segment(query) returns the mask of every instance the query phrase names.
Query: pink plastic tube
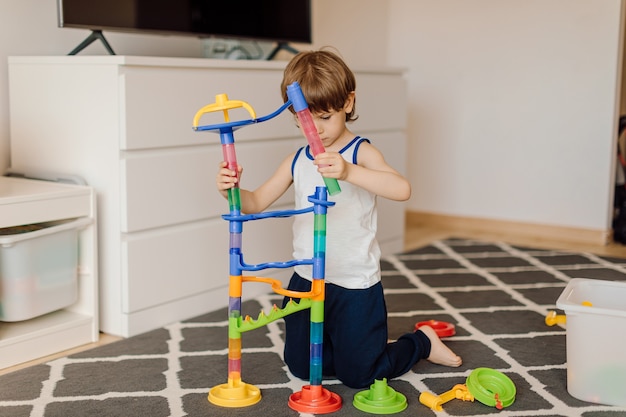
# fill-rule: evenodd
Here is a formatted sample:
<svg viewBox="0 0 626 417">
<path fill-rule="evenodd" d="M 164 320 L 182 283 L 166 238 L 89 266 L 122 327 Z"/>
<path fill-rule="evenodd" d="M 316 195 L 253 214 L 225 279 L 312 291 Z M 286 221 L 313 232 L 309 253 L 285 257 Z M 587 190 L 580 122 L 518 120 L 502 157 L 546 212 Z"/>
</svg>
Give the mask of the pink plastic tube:
<svg viewBox="0 0 626 417">
<path fill-rule="evenodd" d="M 287 93 L 288 97 L 291 101 L 301 127 L 305 135 L 314 157 L 321 153 L 326 152 L 318 133 L 308 106 L 298 82 L 294 82 L 287 87 Z M 336 179 L 323 177 L 323 179 L 329 194 L 332 195 L 342 192 Z"/>
</svg>

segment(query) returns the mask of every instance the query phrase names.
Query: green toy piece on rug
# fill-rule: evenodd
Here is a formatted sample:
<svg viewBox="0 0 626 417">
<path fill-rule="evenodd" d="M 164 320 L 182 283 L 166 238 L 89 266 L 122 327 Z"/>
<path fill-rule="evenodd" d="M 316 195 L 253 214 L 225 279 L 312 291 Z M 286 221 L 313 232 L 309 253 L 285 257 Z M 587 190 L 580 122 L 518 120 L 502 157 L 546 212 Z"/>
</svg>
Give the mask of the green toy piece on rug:
<svg viewBox="0 0 626 417">
<path fill-rule="evenodd" d="M 391 414 L 400 412 L 407 408 L 407 402 L 406 398 L 403 394 L 396 392 L 393 388 L 388 386 L 386 378 L 380 380 L 375 380 L 368 390 L 361 391 L 355 394 L 353 401 L 354 407 L 364 412 L 375 414 Z"/>
<path fill-rule="evenodd" d="M 440 395 L 436 395 L 428 392 L 422 392 L 419 398 L 420 403 L 436 411 L 442 411 L 442 405 L 447 402 L 454 399 L 459 399 L 463 401 L 472 401 L 477 400 L 483 404 L 500 410 L 511 405 L 515 401 L 516 387 L 510 378 L 504 374 L 491 368 L 476 368 L 467 378 L 465 384 L 457 384 L 450 390 Z"/>
</svg>

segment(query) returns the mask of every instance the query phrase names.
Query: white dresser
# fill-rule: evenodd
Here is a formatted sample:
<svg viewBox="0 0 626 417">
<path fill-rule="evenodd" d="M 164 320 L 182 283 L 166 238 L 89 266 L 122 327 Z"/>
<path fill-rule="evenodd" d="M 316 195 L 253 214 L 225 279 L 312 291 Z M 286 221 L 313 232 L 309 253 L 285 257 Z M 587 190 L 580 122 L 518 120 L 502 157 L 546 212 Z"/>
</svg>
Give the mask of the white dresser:
<svg viewBox="0 0 626 417">
<path fill-rule="evenodd" d="M 96 230 L 95 194 L 90 187 L 6 177 L 0 176 L 0 228 L 6 228 L 60 220 L 73 219 L 84 226 L 77 227 L 78 237 L 78 297 L 75 303 L 59 310 L 27 320 L 8 322 L 0 322 L 0 369 L 72 348 L 98 340 L 98 298 L 97 294 L 98 278 L 96 250 L 97 245 Z M 37 286 L 32 286 L 25 281 L 33 277 L 25 276 L 23 286 L 29 285 L 29 291 L 33 292 L 37 291 Z M 30 250 L 31 256 L 36 256 L 35 244 Z M 30 256 L 21 260 L 30 261 Z"/>
<path fill-rule="evenodd" d="M 11 164 L 13 170 L 43 170 L 78 174 L 98 191 L 101 331 L 126 337 L 227 305 L 228 265 L 228 229 L 221 215 L 229 209 L 226 201 L 216 192 L 214 182 L 217 166 L 222 159 L 219 137 L 214 133 L 192 131 L 192 119 L 198 109 L 214 101 L 217 94 L 226 93 L 230 99 L 247 101 L 261 117 L 282 105 L 279 87 L 285 62 L 229 61 L 199 59 L 120 56 L 66 56 L 58 57 L 9 57 L 9 78 L 11 129 Z M 361 118 L 352 127 L 358 135 L 370 137 L 399 171 L 405 172 L 406 142 L 406 85 L 401 69 L 357 69 L 357 111 Z M 275 119 L 236 131 L 237 157 L 244 170 L 242 187 L 254 188 L 270 175 L 287 153 L 307 143 L 300 135 L 289 111 Z M 244 226 L 244 252 L 248 263 L 285 260 L 291 257 L 290 221 L 273 220 Z M 379 238 L 386 253 L 403 249 L 404 205 L 381 200 Z M 218 123 L 223 120 L 218 114 L 205 116 L 200 124 Z M 277 208 L 291 207 L 292 193 L 278 201 Z M 268 288 L 243 287 L 249 297 Z M 289 271 L 280 271 L 278 277 L 285 278 Z M 238 117 L 237 111 L 231 112 L 231 121 Z M 250 117 L 242 109 L 241 118 Z"/>
</svg>

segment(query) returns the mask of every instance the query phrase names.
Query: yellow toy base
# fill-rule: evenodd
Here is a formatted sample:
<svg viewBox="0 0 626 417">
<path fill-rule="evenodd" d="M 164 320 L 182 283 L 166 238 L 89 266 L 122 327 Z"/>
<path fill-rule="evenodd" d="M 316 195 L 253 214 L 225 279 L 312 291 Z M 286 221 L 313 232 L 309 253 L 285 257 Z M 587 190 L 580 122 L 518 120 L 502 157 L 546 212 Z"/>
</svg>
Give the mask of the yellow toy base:
<svg viewBox="0 0 626 417">
<path fill-rule="evenodd" d="M 218 406 L 235 408 L 236 407 L 244 407 L 253 405 L 259 402 L 261 398 L 260 390 L 255 386 L 242 382 L 241 379 L 235 380 L 230 380 L 225 384 L 218 385 L 210 389 L 208 396 L 208 401 Z"/>
</svg>

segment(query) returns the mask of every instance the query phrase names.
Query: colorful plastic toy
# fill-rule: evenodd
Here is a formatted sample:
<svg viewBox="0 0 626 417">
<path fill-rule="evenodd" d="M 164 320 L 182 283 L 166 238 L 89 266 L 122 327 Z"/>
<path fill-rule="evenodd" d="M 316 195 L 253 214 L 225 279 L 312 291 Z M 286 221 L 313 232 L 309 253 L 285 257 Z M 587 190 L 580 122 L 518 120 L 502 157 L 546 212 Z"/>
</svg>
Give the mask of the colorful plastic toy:
<svg viewBox="0 0 626 417">
<path fill-rule="evenodd" d="M 423 326 L 427 326 L 431 327 L 435 331 L 439 338 L 450 337 L 456 334 L 455 325 L 451 323 L 442 321 L 432 320 L 422 321 L 415 324 L 415 330 L 419 330 L 419 328 Z"/>
<path fill-rule="evenodd" d="M 287 87 L 287 95 L 292 103 L 300 124 L 310 146 L 313 156 L 315 156 L 326 151 L 322 143 L 314 123 L 306 101 L 298 83 L 294 82 Z M 337 179 L 329 178 L 324 177 L 324 182 L 330 195 L 335 195 L 341 191 Z"/>
<path fill-rule="evenodd" d="M 553 326 L 557 324 L 566 324 L 566 315 L 558 315 L 555 310 L 550 310 L 552 311 L 549 311 L 545 318 L 545 324 L 549 326 Z M 582 301 L 581 305 L 589 307 L 593 306 L 592 302 L 586 301 Z"/>
<path fill-rule="evenodd" d="M 463 401 L 472 401 L 477 400 L 485 405 L 501 409 L 509 406 L 514 402 L 516 393 L 516 387 L 509 377 L 500 372 L 490 368 L 477 368 L 470 373 L 466 380 L 465 384 L 458 384 L 454 386 L 452 390 L 446 392 L 438 396 L 427 392 L 422 392 L 419 399 L 422 404 L 436 411 L 442 411 L 442 405 L 447 402 L 454 399 L 459 399 Z"/>
<path fill-rule="evenodd" d="M 302 390 L 291 395 L 288 405 L 297 411 L 320 414 L 332 412 L 341 408 L 342 398 L 322 387 L 322 363 L 323 339 L 326 218 L 327 208 L 335 204 L 327 200 L 327 187 L 317 187 L 314 194 L 309 197 L 310 207 L 298 210 L 284 210 L 254 214 L 241 214 L 240 190 L 237 182 L 228 192 L 229 214 L 221 216 L 229 222 L 230 241 L 229 252 L 230 260 L 229 299 L 228 318 L 229 322 L 228 361 L 228 379 L 226 383 L 211 388 L 207 398 L 211 403 L 225 407 L 243 407 L 252 405 L 261 400 L 260 390 L 255 386 L 243 382 L 241 364 L 241 333 L 264 326 L 273 321 L 298 311 L 310 309 L 311 322 L 310 339 L 310 382 Z M 242 244 L 243 222 L 281 217 L 289 217 L 313 212 L 314 218 L 314 251 L 312 258 L 291 260 L 286 262 L 270 262 L 258 264 L 246 264 L 243 259 Z M 275 112 L 262 118 L 257 118 L 251 106 L 241 101 L 229 100 L 226 94 L 216 95 L 216 102 L 199 109 L 193 120 L 193 128 L 198 131 L 219 132 L 224 158 L 229 168 L 238 171 L 234 139 L 234 130 L 247 125 L 266 121 L 278 115 L 290 105 L 290 100 Z M 282 310 L 275 306 L 268 316 L 262 312 L 255 321 L 249 317 L 242 318 L 241 304 L 244 282 L 257 282 L 269 284 L 274 292 L 283 296 L 300 299 L 299 304 L 291 300 Z M 313 281 L 311 291 L 307 292 L 290 291 L 282 287 L 282 283 L 276 279 L 244 275 L 243 271 L 258 271 L 271 268 L 287 268 L 303 264 L 312 265 Z M 207 112 L 223 111 L 225 122 L 214 125 L 198 126 L 201 116 Z M 251 115 L 252 119 L 230 122 L 228 110 L 244 107 Z"/>
<path fill-rule="evenodd" d="M 470 393 L 480 402 L 488 406 L 500 409 L 510 406 L 514 402 L 516 393 L 516 387 L 510 378 L 504 374 L 491 368 L 478 368 L 471 372 L 466 381 L 466 385 Z"/>
<path fill-rule="evenodd" d="M 566 316 L 564 315 L 558 315 L 555 310 L 550 310 L 552 311 L 549 311 L 545 318 L 545 324 L 549 326 L 553 326 L 557 324 L 565 324 L 566 322 Z"/>
<path fill-rule="evenodd" d="M 422 392 L 419 398 L 419 402 L 435 411 L 443 411 L 442 405 L 454 399 L 458 399 L 464 401 L 474 401 L 474 397 L 468 390 L 467 386 L 463 384 L 457 384 L 450 390 L 442 394 L 437 395 L 427 392 Z"/>
<path fill-rule="evenodd" d="M 380 380 L 375 380 L 368 390 L 361 391 L 355 394 L 353 401 L 354 407 L 364 412 L 375 414 L 392 414 L 402 411 L 407 408 L 407 398 L 402 394 L 397 392 L 392 388 L 388 386 L 386 378 Z"/>
</svg>

